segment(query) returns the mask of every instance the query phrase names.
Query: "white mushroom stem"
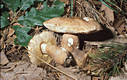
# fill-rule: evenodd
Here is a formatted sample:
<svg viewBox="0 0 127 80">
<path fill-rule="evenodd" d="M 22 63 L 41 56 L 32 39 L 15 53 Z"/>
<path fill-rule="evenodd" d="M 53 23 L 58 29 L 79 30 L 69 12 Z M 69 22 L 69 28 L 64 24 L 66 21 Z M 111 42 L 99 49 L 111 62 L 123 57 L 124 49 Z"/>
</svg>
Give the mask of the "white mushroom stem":
<svg viewBox="0 0 127 80">
<path fill-rule="evenodd" d="M 89 17 L 84 17 L 83 20 L 88 21 L 86 22 L 90 21 L 90 18 Z"/>
<path fill-rule="evenodd" d="M 42 45 L 41 43 L 41 50 L 43 53 L 47 53 L 46 49 L 47 45 L 48 44 L 43 43 Z"/>
<path fill-rule="evenodd" d="M 74 44 L 74 40 L 72 38 L 68 38 L 68 46 L 70 47 Z"/>
<path fill-rule="evenodd" d="M 67 57 L 67 55 L 66 51 L 62 50 L 62 48 L 55 46 L 57 45 L 52 45 L 43 43 L 42 45 L 41 43 L 41 49 L 43 53 L 46 52 L 46 54 L 47 54 L 54 59 L 56 63 L 60 64 L 64 64 L 65 61 Z"/>
<path fill-rule="evenodd" d="M 65 49 L 70 52 L 74 50 L 72 49 L 78 48 L 79 44 L 79 41 L 78 36 L 70 34 L 64 34 L 62 38 L 61 45 L 61 47 Z"/>
</svg>

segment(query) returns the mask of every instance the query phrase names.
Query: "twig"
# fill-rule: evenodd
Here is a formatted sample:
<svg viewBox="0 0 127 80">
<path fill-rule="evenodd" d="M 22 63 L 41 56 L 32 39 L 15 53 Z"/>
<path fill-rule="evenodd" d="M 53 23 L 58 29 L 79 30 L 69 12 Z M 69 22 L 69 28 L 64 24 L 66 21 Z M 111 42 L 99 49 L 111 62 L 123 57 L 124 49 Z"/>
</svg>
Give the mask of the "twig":
<svg viewBox="0 0 127 80">
<path fill-rule="evenodd" d="M 37 56 L 34 56 L 41 61 L 46 64 L 50 67 L 54 69 L 67 76 L 73 79 L 74 80 L 78 80 L 76 79 L 72 76 L 59 69 L 46 62 L 45 60 L 41 59 Z"/>
</svg>

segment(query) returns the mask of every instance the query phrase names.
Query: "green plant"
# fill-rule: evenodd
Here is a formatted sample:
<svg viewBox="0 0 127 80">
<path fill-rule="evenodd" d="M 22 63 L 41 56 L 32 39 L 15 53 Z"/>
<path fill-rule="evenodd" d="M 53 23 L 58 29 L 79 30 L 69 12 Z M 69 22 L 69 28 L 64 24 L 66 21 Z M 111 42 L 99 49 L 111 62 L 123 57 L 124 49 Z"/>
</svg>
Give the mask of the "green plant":
<svg viewBox="0 0 127 80">
<path fill-rule="evenodd" d="M 71 0 L 71 12 L 70 16 L 73 16 L 73 12 L 74 4 L 74 0 Z"/>
<path fill-rule="evenodd" d="M 118 44 L 108 44 L 110 45 L 103 44 L 100 49 L 99 47 L 95 52 L 96 53 L 89 53 L 89 55 L 88 55 L 90 59 L 89 60 L 87 66 L 91 67 L 90 68 L 90 70 L 93 74 L 94 72 L 94 75 L 105 76 L 103 75 L 114 76 L 119 75 L 121 73 L 124 62 L 127 60 L 126 55 L 127 57 L 127 47 L 126 45 Z"/>
<path fill-rule="evenodd" d="M 28 33 L 31 29 L 31 27 L 40 26 L 42 26 L 44 21 L 49 19 L 55 17 L 61 16 L 64 12 L 64 3 L 59 1 L 60 0 L 54 0 L 54 1 L 51 6 L 50 8 L 48 4 L 46 3 L 49 1 L 45 0 L 47 1 L 41 0 L 2 0 L 1 8 L 2 12 L 1 21 L 1 26 L 0 28 L 3 29 L 9 25 L 14 27 L 12 27 L 15 31 L 16 36 L 15 43 L 16 44 L 18 44 L 22 46 L 27 46 L 28 44 L 28 43 L 32 37 L 33 36 L 28 35 Z M 37 10 L 35 4 L 37 4 L 38 3 L 43 3 L 43 8 L 41 10 Z M 15 22 L 20 24 L 24 26 L 23 27 L 19 26 L 20 25 L 14 26 L 13 25 Z M 13 14 L 11 15 L 9 14 L 10 10 Z M 26 13 L 22 14 L 20 13 L 24 12 Z"/>
</svg>

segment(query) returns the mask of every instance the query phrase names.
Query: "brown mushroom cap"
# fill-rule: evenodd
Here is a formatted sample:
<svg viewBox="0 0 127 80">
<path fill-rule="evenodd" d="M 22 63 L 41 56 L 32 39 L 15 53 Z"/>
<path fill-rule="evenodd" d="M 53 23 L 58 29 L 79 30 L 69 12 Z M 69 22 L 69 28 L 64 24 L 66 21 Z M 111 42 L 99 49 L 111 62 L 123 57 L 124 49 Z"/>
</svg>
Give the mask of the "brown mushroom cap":
<svg viewBox="0 0 127 80">
<path fill-rule="evenodd" d="M 99 23 L 94 20 L 95 19 L 89 18 L 87 16 L 87 19 L 83 19 L 85 20 L 78 18 L 69 18 L 59 17 L 55 17 L 57 18 L 53 18 L 48 20 L 43 23 L 45 27 L 52 31 L 61 33 L 65 33 L 78 34 L 76 33 L 88 34 L 89 33 L 98 31 L 102 29 Z"/>
</svg>

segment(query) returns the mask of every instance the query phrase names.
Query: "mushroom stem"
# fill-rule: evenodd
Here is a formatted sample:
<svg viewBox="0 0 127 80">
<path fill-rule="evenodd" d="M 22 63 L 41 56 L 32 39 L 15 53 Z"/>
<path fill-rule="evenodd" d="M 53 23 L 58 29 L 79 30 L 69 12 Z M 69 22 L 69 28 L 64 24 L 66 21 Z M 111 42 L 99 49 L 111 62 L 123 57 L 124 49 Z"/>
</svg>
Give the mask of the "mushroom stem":
<svg viewBox="0 0 127 80">
<path fill-rule="evenodd" d="M 47 54 L 54 59 L 56 63 L 60 64 L 64 64 L 65 61 L 67 57 L 67 53 L 59 47 L 55 46 L 57 45 L 52 45 L 43 43 L 43 44 L 40 45 L 42 46 L 41 49 L 43 53 L 46 52 L 46 54 Z M 46 46 L 45 47 L 45 45 L 46 45 Z"/>
<path fill-rule="evenodd" d="M 78 36 L 70 34 L 64 34 L 62 38 L 61 45 L 61 47 L 70 52 L 79 47 L 79 41 Z"/>
</svg>

